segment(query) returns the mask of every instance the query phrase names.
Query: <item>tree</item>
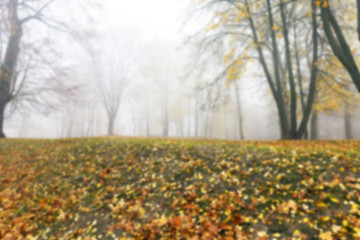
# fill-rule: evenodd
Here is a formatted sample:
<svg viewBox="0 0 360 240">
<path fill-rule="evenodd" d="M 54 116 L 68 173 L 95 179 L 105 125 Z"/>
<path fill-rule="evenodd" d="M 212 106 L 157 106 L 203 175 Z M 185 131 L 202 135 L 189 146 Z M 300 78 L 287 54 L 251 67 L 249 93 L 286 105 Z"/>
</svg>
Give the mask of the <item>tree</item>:
<svg viewBox="0 0 360 240">
<path fill-rule="evenodd" d="M 99 92 L 101 100 L 105 108 L 108 118 L 108 135 L 114 135 L 114 124 L 120 107 L 120 103 L 124 92 L 129 83 L 129 79 L 127 67 L 128 67 L 126 63 L 121 62 L 117 61 L 112 62 L 114 63 L 110 63 L 109 69 L 105 70 L 104 74 L 99 79 Z"/>
<path fill-rule="evenodd" d="M 30 58 L 26 57 L 26 51 L 35 47 L 26 43 L 34 36 L 34 22 L 41 23 L 44 27 L 54 29 L 61 32 L 65 32 L 77 37 L 81 35 L 75 33 L 66 23 L 50 17 L 46 14 L 57 0 L 5 0 L 0 2 L 0 14 L 1 18 L 0 27 L 0 89 L 0 138 L 5 137 L 4 126 L 5 110 L 9 103 L 26 95 L 20 92 L 28 79 L 29 71 L 34 66 L 28 65 L 25 69 L 20 60 L 30 63 L 33 63 L 34 58 L 39 57 L 39 48 L 30 53 Z M 37 91 L 40 92 L 40 85 Z M 48 64 L 51 60 L 47 59 Z M 33 91 L 31 95 L 35 95 Z"/>
<path fill-rule="evenodd" d="M 9 35 L 5 52 L 5 57 L 1 59 L 0 74 L 0 138 L 6 137 L 3 131 L 3 126 L 5 114 L 5 108 L 7 104 L 11 101 L 12 97 L 12 93 L 10 92 L 12 81 L 14 81 L 14 74 L 20 50 L 20 44 L 23 33 L 23 24 L 28 21 L 26 19 L 20 19 L 18 14 L 19 0 L 10 0 L 10 1 L 2 3 L 2 14 L 6 13 L 3 8 L 6 8 L 7 12 L 9 28 Z"/>
<path fill-rule="evenodd" d="M 157 91 L 156 97 L 160 106 L 159 110 L 160 112 L 160 119 L 162 131 L 162 136 L 168 137 L 170 133 L 170 123 L 173 118 L 171 108 L 171 103 L 175 97 L 171 94 L 173 89 L 178 78 L 177 74 L 180 67 L 179 65 L 176 65 L 174 59 L 180 57 L 175 55 L 175 54 L 171 48 L 164 42 L 158 40 L 150 45 L 146 46 L 144 54 L 144 62 L 142 68 L 143 76 L 151 82 L 155 88 L 156 93 Z"/>
<path fill-rule="evenodd" d="M 261 66 L 277 107 L 281 130 L 282 139 L 299 139 L 303 137 L 306 131 L 307 125 L 311 112 L 314 99 L 317 76 L 318 44 L 318 25 L 316 1 L 303 1 L 302 5 L 289 1 L 274 1 L 230 0 L 222 1 L 204 1 L 210 5 L 217 5 L 215 17 L 208 27 L 211 32 L 215 32 L 215 38 L 226 39 L 230 46 L 229 53 L 225 56 L 227 60 L 226 75 L 229 82 L 237 80 L 251 58 L 256 58 Z M 306 31 L 311 28 L 311 39 L 306 39 L 307 34 L 303 35 L 302 44 L 307 44 L 313 47 L 307 50 L 307 55 L 312 54 L 310 66 L 311 70 L 308 76 L 309 82 L 306 96 L 302 94 L 303 109 L 301 120 L 298 124 L 298 96 L 306 91 L 300 87 L 305 84 L 299 84 L 300 88 L 296 86 L 296 81 L 304 81 L 300 78 L 295 79 L 295 70 L 298 66 L 295 61 L 292 47 L 295 41 L 301 42 L 290 37 L 290 33 L 297 31 Z M 311 8 L 310 21 L 301 14 L 307 6 Z M 294 22 L 301 21 L 301 30 L 298 23 L 296 30 Z M 250 53 L 257 52 L 256 56 Z"/>
<path fill-rule="evenodd" d="M 58 95 L 61 105 L 57 107 L 59 114 L 59 127 L 60 131 L 59 136 L 62 137 L 85 137 L 93 136 L 98 115 L 95 110 L 98 109 L 98 102 L 94 95 L 93 89 L 89 86 L 89 82 L 90 76 L 83 72 L 75 72 L 71 71 L 68 75 L 68 77 L 63 79 L 65 81 L 72 81 L 73 83 L 70 87 L 71 91 L 67 91 L 66 94 Z M 73 79 L 78 79 L 74 84 L 73 80 Z M 80 67 L 77 68 L 80 70 Z"/>
<path fill-rule="evenodd" d="M 102 41 L 94 43 L 89 42 L 88 54 L 90 58 L 90 68 L 93 72 L 92 89 L 97 95 L 105 110 L 108 121 L 107 132 L 108 135 L 114 135 L 114 128 L 119 111 L 121 102 L 125 91 L 129 85 L 131 80 L 135 77 L 135 73 L 138 66 L 134 63 L 137 56 L 137 44 L 138 42 L 137 33 L 126 26 L 117 26 L 117 30 L 109 34 L 104 36 Z M 116 33 L 117 31 L 122 35 L 120 38 Z"/>
</svg>

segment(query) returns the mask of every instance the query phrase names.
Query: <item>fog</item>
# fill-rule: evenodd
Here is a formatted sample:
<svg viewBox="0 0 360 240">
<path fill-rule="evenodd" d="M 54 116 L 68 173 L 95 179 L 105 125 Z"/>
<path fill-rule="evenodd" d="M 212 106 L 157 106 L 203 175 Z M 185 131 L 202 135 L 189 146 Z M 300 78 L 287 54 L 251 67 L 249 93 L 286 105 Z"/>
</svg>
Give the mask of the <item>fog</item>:
<svg viewBox="0 0 360 240">
<path fill-rule="evenodd" d="M 49 49 L 45 47 L 41 55 L 46 55 L 46 61 L 37 61 L 39 67 L 31 71 L 27 77 L 28 89 L 48 88 L 52 90 L 37 93 L 36 102 L 23 97 L 7 106 L 4 130 L 7 137 L 16 138 L 61 138 L 107 136 L 169 137 L 192 138 L 241 139 L 239 113 L 239 106 L 242 120 L 243 136 L 246 140 L 277 139 L 281 137 L 277 110 L 259 63 L 255 61 L 248 63 L 244 71 L 234 83 L 223 80 L 215 81 L 224 68 L 222 51 L 226 52 L 231 47 L 224 44 L 215 45 L 211 50 L 201 51 L 197 41 L 199 32 L 206 26 L 208 14 L 194 14 L 194 1 L 174 0 L 135 1 L 115 0 L 107 0 L 95 5 L 78 4 L 71 13 L 55 9 L 64 9 L 60 5 L 51 9 L 54 15 L 67 20 L 72 30 L 85 35 L 80 38 L 56 29 L 48 29 L 38 23 L 28 26 L 27 42 L 46 39 L 50 42 Z M 318 118 L 318 139 L 345 139 L 344 110 L 340 109 L 320 112 Z M 360 138 L 360 117 L 358 105 L 353 108 L 351 119 L 353 138 Z M 22 45 L 19 59 L 24 59 L 33 54 L 26 45 Z M 51 73 L 45 69 L 57 69 Z"/>
</svg>

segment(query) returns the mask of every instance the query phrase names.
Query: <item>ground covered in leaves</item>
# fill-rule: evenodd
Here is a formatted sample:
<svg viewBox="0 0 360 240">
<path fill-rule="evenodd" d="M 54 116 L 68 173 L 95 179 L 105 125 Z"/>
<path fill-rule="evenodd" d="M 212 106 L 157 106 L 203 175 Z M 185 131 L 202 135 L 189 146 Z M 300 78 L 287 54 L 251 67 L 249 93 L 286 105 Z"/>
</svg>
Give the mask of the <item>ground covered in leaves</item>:
<svg viewBox="0 0 360 240">
<path fill-rule="evenodd" d="M 0 239 L 211 239 L 360 239 L 360 141 L 325 141 L 313 142 L 301 141 L 245 142 L 126 139 L 103 139 L 46 140 L 0 140 Z"/>
</svg>

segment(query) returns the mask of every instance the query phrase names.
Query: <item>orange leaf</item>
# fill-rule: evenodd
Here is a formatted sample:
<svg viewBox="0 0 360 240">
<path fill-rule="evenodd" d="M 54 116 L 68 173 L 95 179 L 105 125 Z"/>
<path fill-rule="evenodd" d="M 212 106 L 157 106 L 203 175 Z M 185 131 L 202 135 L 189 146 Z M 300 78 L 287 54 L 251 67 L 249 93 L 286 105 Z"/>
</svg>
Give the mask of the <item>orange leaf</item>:
<svg viewBox="0 0 360 240">
<path fill-rule="evenodd" d="M 124 230 L 127 232 L 132 232 L 134 229 L 134 227 L 132 222 L 129 222 L 124 225 Z"/>
<path fill-rule="evenodd" d="M 176 217 L 171 220 L 171 225 L 176 228 L 180 227 L 181 225 L 181 218 L 180 217 Z"/>
<path fill-rule="evenodd" d="M 211 234 L 215 236 L 216 235 L 217 235 L 220 230 L 219 229 L 215 224 L 209 223 L 208 224 L 208 229 Z"/>
<path fill-rule="evenodd" d="M 356 179 L 355 178 L 351 176 L 347 176 L 345 179 L 345 182 L 356 182 Z"/>
</svg>

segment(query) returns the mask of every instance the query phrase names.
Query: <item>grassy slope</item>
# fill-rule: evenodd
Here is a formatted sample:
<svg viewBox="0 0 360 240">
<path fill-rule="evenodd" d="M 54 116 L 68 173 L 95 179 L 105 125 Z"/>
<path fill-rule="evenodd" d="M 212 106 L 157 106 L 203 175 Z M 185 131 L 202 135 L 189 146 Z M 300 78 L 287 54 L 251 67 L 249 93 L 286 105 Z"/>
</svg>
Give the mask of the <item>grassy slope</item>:
<svg viewBox="0 0 360 240">
<path fill-rule="evenodd" d="M 0 140 L 0 239 L 16 239 L 36 237 L 40 239 L 110 239 L 120 238 L 155 239 L 242 239 L 305 239 L 360 238 L 360 142 L 331 141 L 309 142 L 301 141 L 251 142 L 199 141 L 126 139 L 82 139 L 50 141 L 40 140 L 9 140 Z"/>
</svg>

